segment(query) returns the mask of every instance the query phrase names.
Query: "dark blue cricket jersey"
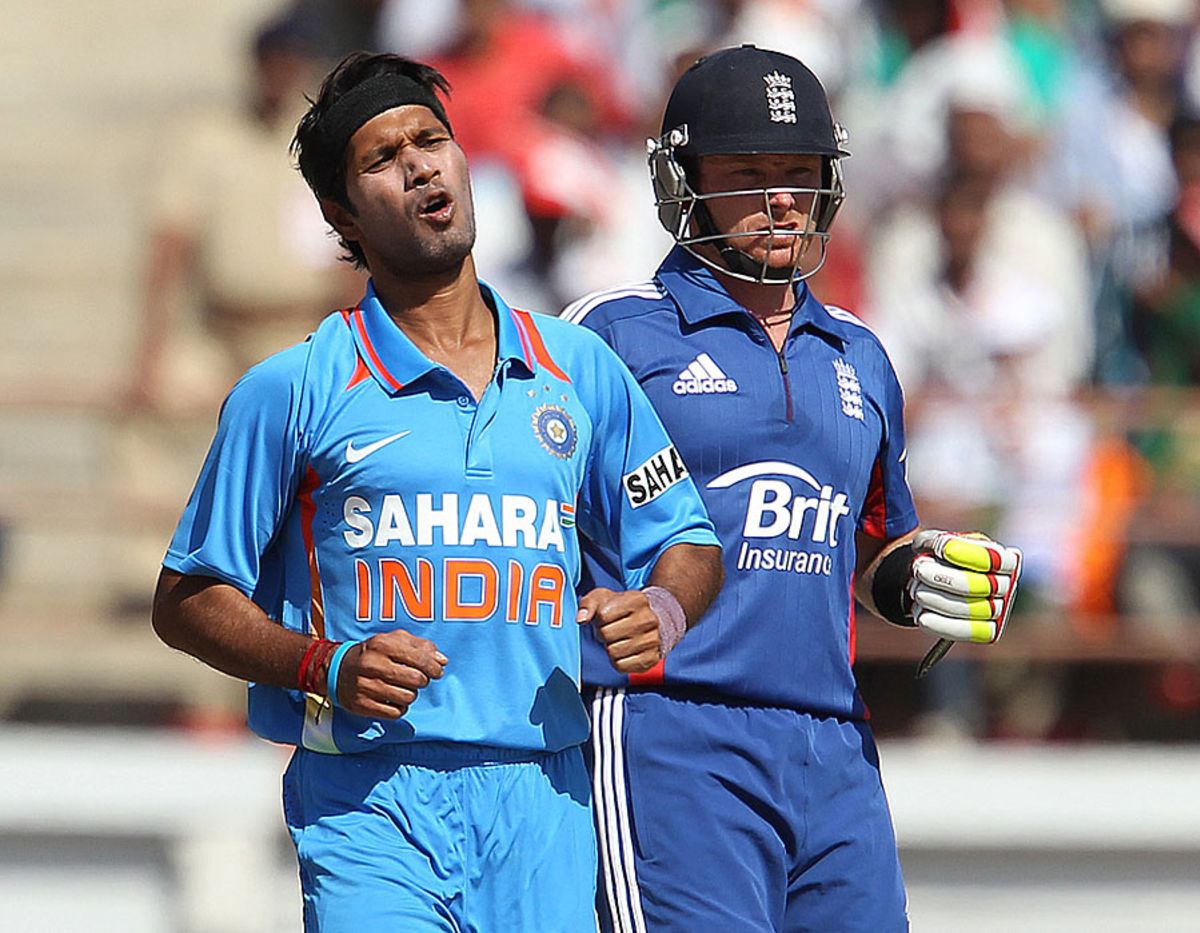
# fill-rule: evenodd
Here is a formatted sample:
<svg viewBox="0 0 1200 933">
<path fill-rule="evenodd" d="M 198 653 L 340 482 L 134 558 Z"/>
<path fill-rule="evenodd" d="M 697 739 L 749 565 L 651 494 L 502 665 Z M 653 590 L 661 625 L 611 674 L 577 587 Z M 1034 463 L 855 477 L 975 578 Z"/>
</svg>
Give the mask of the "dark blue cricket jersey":
<svg viewBox="0 0 1200 933">
<path fill-rule="evenodd" d="M 654 672 L 629 678 L 615 672 L 589 628 L 583 642 L 584 681 L 596 685 L 656 684 L 699 686 L 736 699 L 852 718 L 865 715 L 852 670 L 855 634 L 852 587 L 856 561 L 855 531 L 888 540 L 914 529 L 918 520 L 904 473 L 903 398 L 894 370 L 876 336 L 850 312 L 822 305 L 802 282 L 796 286 L 796 312 L 782 352 L 777 353 L 761 326 L 725 292 L 711 271 L 678 247 L 668 255 L 652 281 L 588 295 L 568 308 L 562 316 L 597 331 L 622 357 L 652 401 L 701 492 L 724 549 L 726 584 L 709 612 Z M 620 588 L 619 564 L 611 552 L 588 546 L 583 584 Z"/>
</svg>

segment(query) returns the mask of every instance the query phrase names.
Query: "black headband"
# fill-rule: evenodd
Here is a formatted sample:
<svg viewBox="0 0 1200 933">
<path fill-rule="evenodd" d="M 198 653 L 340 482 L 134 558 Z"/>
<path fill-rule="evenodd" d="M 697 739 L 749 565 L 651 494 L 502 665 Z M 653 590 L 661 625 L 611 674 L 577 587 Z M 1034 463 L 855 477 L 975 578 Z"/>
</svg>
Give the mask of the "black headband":
<svg viewBox="0 0 1200 933">
<path fill-rule="evenodd" d="M 427 106 L 450 131 L 450 125 L 441 101 L 431 89 L 404 75 L 398 74 L 383 74 L 367 79 L 347 92 L 330 107 L 322 122 L 322 147 L 336 157 L 341 157 L 354 133 L 367 122 L 387 110 L 406 105 Z"/>
</svg>

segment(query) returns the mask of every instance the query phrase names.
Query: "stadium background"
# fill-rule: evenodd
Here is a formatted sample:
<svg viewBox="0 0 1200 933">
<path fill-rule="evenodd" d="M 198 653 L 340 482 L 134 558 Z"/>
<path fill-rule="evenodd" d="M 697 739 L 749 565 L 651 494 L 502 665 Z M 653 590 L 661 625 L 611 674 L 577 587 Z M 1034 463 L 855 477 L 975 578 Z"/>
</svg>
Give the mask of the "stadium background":
<svg viewBox="0 0 1200 933">
<path fill-rule="evenodd" d="M 0 150 L 0 431 L 0 929 L 18 931 L 278 931 L 298 929 L 298 897 L 276 795 L 285 752 L 249 738 L 240 724 L 240 686 L 158 645 L 146 619 L 155 568 L 233 371 L 303 332 L 312 316 L 355 290 L 287 166 L 286 125 L 303 89 L 346 49 L 392 48 L 442 62 L 458 90 L 449 110 L 475 170 L 481 273 L 519 304 L 546 312 L 591 289 L 647 276 L 667 243 L 654 222 L 641 154 L 676 69 L 704 48 L 748 40 L 798 54 L 824 77 L 850 136 L 849 196 L 817 294 L 855 309 L 889 340 L 910 401 L 913 480 L 929 523 L 989 528 L 1031 555 L 1027 589 L 1003 643 L 989 651 L 961 647 L 921 686 L 911 676 L 926 641 L 864 620 L 858 642 L 860 678 L 875 718 L 918 930 L 1192 930 L 1200 903 L 1200 750 L 1200 526 L 1198 522 L 1200 254 L 1197 7 L 1187 0 L 644 0 L 141 1 L 0 0 L 6 92 Z"/>
</svg>

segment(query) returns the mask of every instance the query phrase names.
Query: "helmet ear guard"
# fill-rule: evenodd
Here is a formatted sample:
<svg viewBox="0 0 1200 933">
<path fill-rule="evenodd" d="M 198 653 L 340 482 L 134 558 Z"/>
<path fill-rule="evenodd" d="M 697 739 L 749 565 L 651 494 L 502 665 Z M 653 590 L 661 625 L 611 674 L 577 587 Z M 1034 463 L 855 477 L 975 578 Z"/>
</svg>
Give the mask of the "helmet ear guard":
<svg viewBox="0 0 1200 933">
<path fill-rule="evenodd" d="M 646 146 L 652 183 L 660 222 L 666 231 L 677 241 L 686 237 L 695 196 L 688 182 L 686 174 L 676 157 L 676 149 L 688 144 L 688 127 L 684 124 L 671 130 L 658 139 L 651 138 L 646 140 Z"/>
<path fill-rule="evenodd" d="M 843 154 L 836 157 L 826 157 L 823 185 L 830 192 L 821 194 L 818 200 L 818 211 L 815 219 L 817 232 L 827 235 L 838 212 L 845 199 L 844 172 L 839 159 L 851 155 L 845 147 L 848 140 L 848 133 L 840 123 L 834 123 L 834 132 L 837 149 Z"/>
</svg>

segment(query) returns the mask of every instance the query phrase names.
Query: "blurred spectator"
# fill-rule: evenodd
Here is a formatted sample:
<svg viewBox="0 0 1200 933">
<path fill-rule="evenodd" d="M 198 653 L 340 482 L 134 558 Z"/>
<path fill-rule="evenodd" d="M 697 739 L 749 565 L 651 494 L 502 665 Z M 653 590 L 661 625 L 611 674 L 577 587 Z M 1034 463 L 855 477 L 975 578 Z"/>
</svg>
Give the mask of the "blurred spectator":
<svg viewBox="0 0 1200 933">
<path fill-rule="evenodd" d="M 925 524 L 948 527 L 981 527 L 1025 550 L 1023 610 L 1036 603 L 1065 609 L 1078 587 L 1071 555 L 1094 434 L 1087 413 L 1073 403 L 1071 394 L 1086 383 L 1090 363 L 1091 311 L 1086 243 L 1068 217 L 1024 187 L 1025 149 L 1023 99 L 1011 91 L 1020 86 L 974 68 L 944 75 L 942 179 L 935 199 L 916 199 L 899 207 L 881 226 L 868 256 L 868 316 L 887 349 L 905 390 L 908 414 L 908 475 Z M 983 708 L 971 664 L 933 672 L 927 686 L 931 703 L 923 729 L 979 734 L 987 725 L 969 711 Z M 1043 735 L 1056 720 L 1060 694 L 1054 684 L 1028 673 L 1008 692 L 1014 699 L 1001 715 L 1005 734 Z M 959 40 L 959 48 L 980 48 L 977 43 Z"/>
<path fill-rule="evenodd" d="M 1131 341 L 1131 295 L 1156 274 L 1163 261 L 1160 223 L 1175 201 L 1176 184 L 1166 131 L 1181 108 L 1187 31 L 1195 15 L 1194 0 L 1102 0 L 1105 47 L 1109 56 L 1104 70 L 1081 73 L 1070 94 L 1075 106 L 1064 109 L 1061 133 L 1047 152 L 1051 162 L 1046 191 L 1075 212 L 1097 256 L 1093 276 L 1097 292 L 1097 378 L 1104 383 L 1128 383 L 1146 378 Z"/>
<path fill-rule="evenodd" d="M 1163 222 L 1161 232 L 1165 248 L 1165 261 L 1158 273 L 1139 290 L 1135 301 L 1134 332 L 1152 384 L 1200 386 L 1200 117 L 1182 116 L 1174 121 L 1169 132 L 1172 160 L 1180 192 L 1173 209 Z"/>
<path fill-rule="evenodd" d="M 552 87 L 537 117 L 527 124 L 523 147 L 515 152 L 509 163 L 481 159 L 471 170 L 477 205 L 483 207 L 478 234 L 478 264 L 482 275 L 494 284 L 501 285 L 525 308 L 554 314 L 596 277 L 620 274 L 623 265 L 608 262 L 599 269 L 584 270 L 583 276 L 573 262 L 571 270 L 564 269 L 564 258 L 606 236 L 611 223 L 623 214 L 622 179 L 609 151 L 592 134 L 598 132 L 590 98 L 576 83 L 568 82 Z"/>
<path fill-rule="evenodd" d="M 153 196 L 143 311 L 143 339 L 134 363 L 131 401 L 139 408 L 209 408 L 212 399 L 180 397 L 178 378 L 202 378 L 208 385 L 189 385 L 190 392 L 223 393 L 240 372 L 270 353 L 300 339 L 332 307 L 357 295 L 358 277 L 337 261 L 337 247 L 297 172 L 291 166 L 288 148 L 296 121 L 315 76 L 315 49 L 294 23 L 283 21 L 262 28 L 253 42 L 253 77 L 245 105 L 233 111 L 205 114 L 171 131 L 157 160 L 158 177 Z M 187 298 L 193 298 L 199 320 L 182 322 L 172 331 L 172 310 Z M 196 373 L 202 356 L 211 362 L 208 373 Z"/>
<path fill-rule="evenodd" d="M 584 55 L 569 45 L 555 20 L 543 13 L 519 8 L 505 0 L 462 0 L 460 21 L 453 43 L 431 61 L 452 84 L 448 110 L 458 141 L 471 156 L 477 197 L 488 202 L 483 214 L 512 217 L 512 227 L 496 232 L 510 247 L 500 252 L 488 245 L 493 231 L 481 227 L 480 273 L 507 289 L 517 302 L 538 311 L 555 312 L 576 295 L 575 283 L 563 283 L 557 267 L 562 252 L 589 233 L 614 207 L 612 192 L 615 173 L 603 143 L 628 125 L 605 62 L 594 53 Z"/>
<path fill-rule="evenodd" d="M 462 0 L 462 23 L 455 43 L 442 54 L 429 62 L 444 74 L 452 88 L 448 110 L 458 141 L 472 159 L 491 156 L 511 162 L 518 157 L 530 125 L 537 123 L 552 89 L 567 82 L 583 89 L 600 121 L 611 128 L 624 120 L 603 61 L 583 59 L 573 54 L 564 43 L 551 18 L 515 8 L 508 0 Z"/>
<path fill-rule="evenodd" d="M 1167 404 L 1133 432 L 1133 439 L 1151 467 L 1155 496 L 1146 499 L 1132 520 L 1135 539 L 1124 558 L 1120 580 L 1120 608 L 1138 618 L 1154 618 L 1158 633 L 1180 630 L 1183 618 L 1200 613 L 1200 544 L 1193 533 L 1200 519 L 1200 423 L 1176 406 Z M 1175 205 L 1157 228 L 1164 259 L 1154 274 L 1147 273 L 1134 298 L 1133 333 L 1151 386 L 1193 388 L 1200 386 L 1200 118 L 1183 114 L 1174 120 L 1168 133 L 1178 192 Z"/>
<path fill-rule="evenodd" d="M 879 98 L 881 124 L 865 139 L 857 137 L 855 156 L 848 166 L 856 185 L 867 185 L 872 196 L 867 201 L 877 210 L 908 200 L 918 199 L 950 169 L 952 135 L 947 132 L 947 121 L 952 108 L 1001 118 L 1008 139 L 1004 145 L 1012 160 L 1010 181 L 1018 184 L 1027 168 L 1025 157 L 1037 132 L 1033 91 L 1011 47 L 995 37 L 980 38 L 954 35 L 931 41 L 909 60 L 891 88 Z"/>
<path fill-rule="evenodd" d="M 399 54 L 422 61 L 441 53 L 455 41 L 462 24 L 462 0 L 385 0 L 377 20 L 374 39 L 380 50 Z"/>
<path fill-rule="evenodd" d="M 537 310 L 554 313 L 578 296 L 579 283 L 563 280 L 558 267 L 562 254 L 591 235 L 593 227 L 602 223 L 613 209 L 612 197 L 617 183 L 616 171 L 598 141 L 598 117 L 592 98 L 576 80 L 569 80 L 551 87 L 539 110 L 538 119 L 530 120 L 523 147 L 513 156 L 513 167 L 518 180 L 531 235 L 528 250 L 521 262 L 521 271 L 540 283 L 542 291 Z"/>
<path fill-rule="evenodd" d="M 339 263 L 336 243 L 298 173 L 290 164 L 289 145 L 297 119 L 319 73 L 315 48 L 294 21 L 276 21 L 259 30 L 251 46 L 253 71 L 245 102 L 234 110 L 204 114 L 170 130 L 155 157 L 156 183 L 153 188 L 142 312 L 142 337 L 132 362 L 128 414 L 118 430 L 116 455 L 126 515 L 143 535 L 130 554 L 117 555 L 116 586 L 146 598 L 181 495 L 185 493 L 211 431 L 211 410 L 243 370 L 271 353 L 300 340 L 331 309 L 358 300 L 361 279 L 346 263 Z"/>
<path fill-rule="evenodd" d="M 353 51 L 383 51 L 381 25 L 389 0 L 293 0 L 281 19 L 293 29 L 308 37 L 310 51 L 327 61 L 337 61 Z M 423 6 L 429 7 L 430 19 L 436 22 L 443 4 L 438 0 L 423 0 Z"/>
<path fill-rule="evenodd" d="M 881 210 L 910 194 L 912 170 L 908 167 L 916 163 L 916 173 L 921 174 L 934 170 L 926 141 L 938 147 L 942 129 L 936 112 L 937 86 L 918 78 L 915 93 L 905 90 L 905 76 L 915 57 L 932 47 L 938 48 L 938 40 L 947 34 L 950 27 L 950 5 L 948 0 L 882 0 L 872 6 L 874 17 L 866 22 L 858 44 L 863 49 L 860 60 L 850 62 L 848 85 L 833 106 L 835 116 L 848 128 L 853 156 L 846 164 L 847 186 L 855 191 L 855 198 L 849 198 L 839 222 L 861 232 L 874 222 L 876 204 Z M 921 122 L 911 135 L 918 137 L 919 145 L 900 154 L 902 162 L 893 165 L 897 145 L 895 135 L 914 119 Z M 902 102 L 911 96 L 926 96 L 930 102 L 913 113 Z"/>
<path fill-rule="evenodd" d="M 930 43 L 949 32 L 951 25 L 952 3 L 947 0 L 880 0 L 875 6 L 878 16 L 878 32 L 876 53 L 871 63 L 871 77 L 875 86 L 887 88 L 896 81 L 910 58 Z"/>
<path fill-rule="evenodd" d="M 1039 494 L 1035 484 L 1052 480 L 1037 469 L 1017 468 L 1019 459 L 1036 456 L 1040 438 L 1026 420 L 1046 425 L 1066 448 L 1046 458 L 1056 475 L 1082 456 L 1077 437 L 1047 413 L 1073 421 L 1066 399 L 1082 383 L 1087 371 L 1086 267 L 1079 235 L 1050 209 L 1017 191 L 998 189 L 978 176 L 956 175 L 947 180 L 933 209 L 912 207 L 900 212 L 881 232 L 869 261 L 872 298 L 868 314 L 889 352 L 905 390 L 909 409 L 909 479 L 925 510 L 950 510 L 944 517 L 922 516 L 934 524 L 996 526 L 1008 505 Z M 1009 536 L 1027 550 L 1026 578 L 1031 590 L 1055 578 L 1059 551 L 1056 535 L 1040 544 L 1009 531 Z M 1070 496 L 1052 507 L 1059 520 L 1058 535 L 1071 508 Z"/>
<path fill-rule="evenodd" d="M 1045 202 L 1008 181 L 1007 172 L 1017 165 L 1012 138 L 996 113 L 961 97 L 946 116 L 955 166 L 935 204 L 913 203 L 901 208 L 882 225 L 870 253 L 868 317 L 879 330 L 909 395 L 936 388 L 959 395 L 988 396 L 1000 378 L 1014 378 L 1026 393 L 1062 396 L 1085 382 L 1090 362 L 1091 326 L 1085 243 L 1066 217 Z"/>
</svg>

